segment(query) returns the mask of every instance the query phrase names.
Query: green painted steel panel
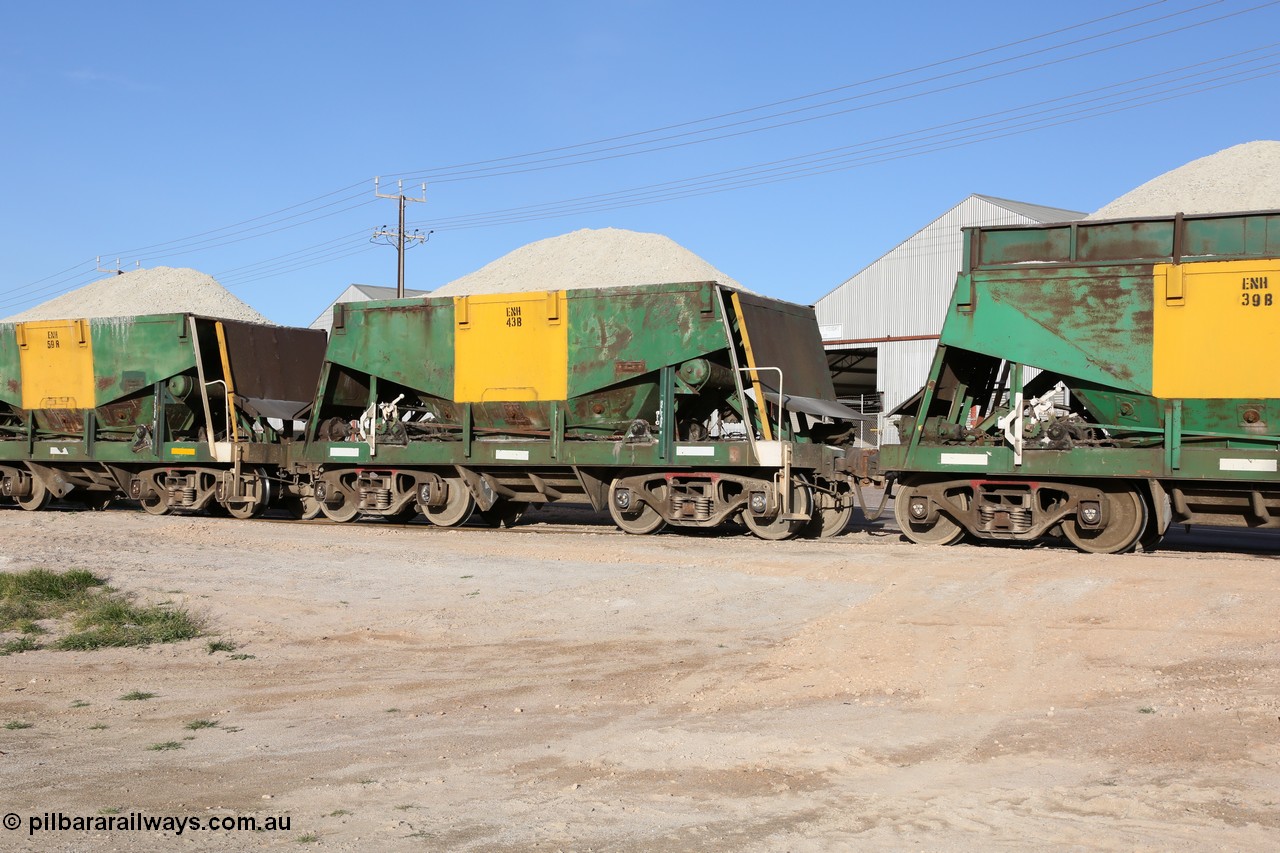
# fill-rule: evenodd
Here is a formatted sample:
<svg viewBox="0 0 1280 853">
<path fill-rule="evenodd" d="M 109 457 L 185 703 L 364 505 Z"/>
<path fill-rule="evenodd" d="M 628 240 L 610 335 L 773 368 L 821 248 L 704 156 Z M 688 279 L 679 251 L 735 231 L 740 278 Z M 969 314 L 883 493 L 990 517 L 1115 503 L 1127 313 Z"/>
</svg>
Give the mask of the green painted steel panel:
<svg viewBox="0 0 1280 853">
<path fill-rule="evenodd" d="M 1137 392 L 1150 392 L 1152 376 L 1152 281 L 1150 267 L 1128 267 L 976 270 L 958 280 L 939 343 L 1054 371 L 1096 383 Z"/>
<path fill-rule="evenodd" d="M 704 283 L 692 285 L 667 285 L 637 288 L 629 287 L 568 291 L 569 341 L 568 395 L 572 398 L 655 373 L 661 367 L 678 365 L 682 362 L 728 348 L 714 284 Z"/>
<path fill-rule="evenodd" d="M 420 298 L 339 305 L 335 307 L 335 324 L 331 331 L 326 357 L 328 362 L 385 379 L 443 399 L 450 399 L 453 393 L 454 341 L 454 304 L 451 298 L 425 298 Z M 358 406 L 368 402 L 352 402 Z"/>
<path fill-rule="evenodd" d="M 529 310 L 531 299 L 551 300 L 542 292 L 485 295 L 462 299 L 433 297 L 338 306 L 308 440 L 296 458 L 329 467 L 353 465 L 547 465 L 656 466 L 683 469 L 753 464 L 748 441 L 718 443 L 711 453 L 679 451 L 682 437 L 697 443 L 711 415 L 741 412 L 732 370 L 730 333 L 725 324 L 721 289 L 712 281 L 564 291 L 562 315 Z M 790 358 L 789 367 L 819 364 L 821 376 L 785 388 L 790 395 L 806 389 L 816 397 L 830 400 L 830 380 L 811 308 L 753 296 L 748 324 L 785 337 L 774 350 Z M 504 358 L 542 359 L 564 371 L 564 400 L 525 395 L 506 400 L 483 395 L 469 402 L 454 401 L 462 335 L 474 335 L 466 344 L 467 395 L 485 387 L 506 388 Z M 372 454 L 368 444 L 352 440 L 352 424 L 374 401 L 385 406 L 402 394 L 394 421 L 379 417 Z M 567 320 L 565 349 L 540 345 L 535 338 L 504 333 L 505 326 L 537 323 L 552 326 Z"/>
<path fill-rule="evenodd" d="M 1238 397 L 1159 398 L 1152 395 L 1159 313 L 1185 296 L 1188 280 L 1234 264 L 1245 270 L 1269 270 L 1270 259 L 1280 257 L 1280 211 L 1012 227 L 998 226 L 967 229 L 965 267 L 957 282 L 930 377 L 920 397 L 903 407 L 904 444 L 881 447 L 882 469 L 953 476 L 1082 479 L 1105 477 L 1276 483 L 1280 466 L 1280 399 Z M 1054 415 L 1059 426 L 1085 430 L 1064 441 L 1050 437 L 1045 424 L 1029 418 L 1023 424 L 1025 443 L 1020 465 L 997 422 L 1007 414 L 1012 388 L 1001 391 L 1002 361 L 1043 368 L 1065 381 L 1078 415 Z M 1196 320 L 1214 325 L 1212 335 L 1231 335 L 1234 326 L 1196 302 Z M 1271 342 L 1256 334 L 1259 360 L 1250 367 L 1266 365 Z M 1026 394 L 1045 394 L 1053 382 L 1048 378 Z M 1181 270 L 1180 278 L 1156 272 Z"/>
<path fill-rule="evenodd" d="M 101 406 L 143 390 L 149 391 L 154 384 L 195 368 L 195 355 L 186 314 L 170 314 L 122 318 L 96 319 L 90 321 L 92 339 L 95 381 L 95 406 Z"/>
<path fill-rule="evenodd" d="M 985 226 L 966 229 L 966 270 L 1035 264 L 1053 264 L 1173 262 L 1280 256 L 1280 212 L 1239 213 L 1108 221 L 1084 221 L 1044 226 Z"/>
<path fill-rule="evenodd" d="M 0 323 L 0 385 L 0 402 L 21 408 L 22 398 L 21 365 L 16 333 L 16 325 L 12 323 Z"/>
</svg>

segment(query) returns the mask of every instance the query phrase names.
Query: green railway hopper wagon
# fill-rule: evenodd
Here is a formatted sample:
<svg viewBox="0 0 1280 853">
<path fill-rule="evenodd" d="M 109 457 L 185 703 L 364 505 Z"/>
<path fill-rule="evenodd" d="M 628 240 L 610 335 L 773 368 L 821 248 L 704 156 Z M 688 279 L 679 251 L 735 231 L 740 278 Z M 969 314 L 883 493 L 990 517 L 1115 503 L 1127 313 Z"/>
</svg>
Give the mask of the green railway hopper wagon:
<svg viewBox="0 0 1280 853">
<path fill-rule="evenodd" d="M 801 532 L 832 535 L 844 527 L 852 512 L 855 458 L 837 445 L 852 438 L 851 411 L 836 402 L 812 309 L 701 282 L 612 288 L 407 299 L 338 305 L 303 455 L 314 477 L 309 510 L 343 522 L 363 514 L 407 518 L 419 513 L 440 526 L 460 525 L 478 511 L 491 524 L 510 524 L 531 506 L 559 500 L 605 509 L 622 530 L 640 535 L 668 525 L 711 529 L 737 519 L 762 538 L 782 539 Z"/>
<path fill-rule="evenodd" d="M 310 403 L 323 355 L 324 333 L 179 314 L 0 323 L 0 492 L 26 509 L 40 509 L 55 497 L 103 507 L 115 497 L 131 497 L 152 513 L 221 509 L 237 517 L 253 516 L 291 491 L 281 478 L 287 442 L 298 412 Z"/>
<path fill-rule="evenodd" d="M 899 410 L 901 445 L 881 448 L 881 468 L 897 473 L 896 514 L 904 533 L 915 542 L 948 544 L 968 535 L 981 540 L 1030 541 L 1058 535 L 1087 552 L 1121 552 L 1157 542 L 1170 523 L 1280 527 L 1280 336 L 1280 211 L 967 229 L 965 255 L 927 385 Z"/>
</svg>

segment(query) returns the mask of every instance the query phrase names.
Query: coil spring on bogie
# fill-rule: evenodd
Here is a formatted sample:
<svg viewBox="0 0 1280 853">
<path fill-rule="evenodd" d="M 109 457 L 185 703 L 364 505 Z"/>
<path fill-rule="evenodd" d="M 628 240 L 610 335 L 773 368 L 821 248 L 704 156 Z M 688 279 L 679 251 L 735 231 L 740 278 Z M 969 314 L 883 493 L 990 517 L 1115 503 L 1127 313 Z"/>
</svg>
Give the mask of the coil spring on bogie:
<svg viewBox="0 0 1280 853">
<path fill-rule="evenodd" d="M 390 489 L 371 489 L 364 492 L 363 506 L 368 509 L 383 510 L 390 508 L 392 498 Z"/>
<path fill-rule="evenodd" d="M 171 489 L 169 493 L 169 503 L 173 506 L 190 506 L 194 505 L 196 498 L 196 489 L 193 487 Z"/>
<path fill-rule="evenodd" d="M 984 506 L 980 506 L 978 510 L 981 529 L 990 530 L 995 529 L 1019 534 L 1028 532 L 1032 525 L 1032 517 L 1031 510 L 1027 508 Z M 1004 523 L 998 526 L 996 520 L 999 515 L 1005 516 Z"/>
<path fill-rule="evenodd" d="M 677 496 L 671 499 L 671 512 L 673 517 L 693 518 L 698 521 L 708 520 L 711 516 L 714 504 L 714 499 L 709 497 L 699 497 Z"/>
</svg>

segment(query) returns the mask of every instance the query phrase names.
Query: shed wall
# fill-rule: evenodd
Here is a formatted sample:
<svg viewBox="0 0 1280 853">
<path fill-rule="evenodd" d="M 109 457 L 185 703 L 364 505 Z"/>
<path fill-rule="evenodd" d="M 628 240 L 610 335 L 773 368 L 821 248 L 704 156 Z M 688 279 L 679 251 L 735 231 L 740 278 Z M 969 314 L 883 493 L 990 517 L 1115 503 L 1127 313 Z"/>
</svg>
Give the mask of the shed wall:
<svg viewBox="0 0 1280 853">
<path fill-rule="evenodd" d="M 883 411 L 887 413 L 918 391 L 927 377 L 937 343 L 936 339 L 915 341 L 879 341 L 873 339 L 939 335 L 963 257 L 963 227 L 978 225 L 1014 225 L 1069 220 L 1083 215 L 1072 211 L 1011 202 L 1007 206 L 982 195 L 971 195 L 819 300 L 814 309 L 829 349 L 841 349 L 840 340 L 861 340 L 860 347 L 877 347 L 877 390 L 883 394 Z M 881 442 L 897 441 L 897 435 L 881 416 Z"/>
</svg>

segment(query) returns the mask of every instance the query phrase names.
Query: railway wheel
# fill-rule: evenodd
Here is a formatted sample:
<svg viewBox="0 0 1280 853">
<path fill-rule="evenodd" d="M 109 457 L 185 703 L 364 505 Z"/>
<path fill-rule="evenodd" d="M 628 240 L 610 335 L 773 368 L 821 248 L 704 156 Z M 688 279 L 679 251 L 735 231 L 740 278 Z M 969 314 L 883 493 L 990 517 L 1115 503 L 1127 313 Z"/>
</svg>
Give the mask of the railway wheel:
<svg viewBox="0 0 1280 853">
<path fill-rule="evenodd" d="M 804 525 L 800 535 L 806 538 L 828 538 L 836 536 L 846 529 L 853 515 L 853 506 L 851 502 L 840 508 L 838 496 L 823 491 L 814 491 L 814 511 L 809 522 Z"/>
<path fill-rule="evenodd" d="M 302 520 L 311 520 L 319 517 L 322 513 L 322 505 L 314 496 L 308 495 L 299 498 L 300 513 L 298 517 Z"/>
<path fill-rule="evenodd" d="M 964 538 L 965 528 L 935 508 L 930 512 L 929 501 L 922 496 L 918 488 L 907 482 L 901 482 L 895 491 L 894 500 L 895 517 L 902 532 L 912 542 L 925 545 L 952 545 Z"/>
<path fill-rule="evenodd" d="M 262 514 L 265 505 L 256 501 L 246 502 L 228 503 L 223 505 L 227 513 L 232 517 L 238 519 L 250 519 Z"/>
<path fill-rule="evenodd" d="M 492 527 L 504 527 L 509 528 L 515 526 L 528 510 L 530 505 L 526 502 L 512 500 L 500 497 L 488 510 L 479 510 L 478 514 L 485 523 Z"/>
<path fill-rule="evenodd" d="M 360 513 L 359 505 L 353 494 L 347 491 L 339 489 L 338 493 L 342 496 L 342 501 L 336 504 L 322 503 L 321 510 L 324 516 L 329 520 L 340 523 L 345 523 L 354 520 Z"/>
<path fill-rule="evenodd" d="M 38 478 L 32 476 L 30 495 L 15 498 L 16 502 L 22 509 L 32 511 L 40 510 L 46 507 L 51 501 L 51 495 L 42 481 Z"/>
<path fill-rule="evenodd" d="M 145 492 L 138 502 L 148 514 L 157 515 L 166 515 L 172 511 L 168 498 L 167 492 L 158 488 L 153 480 L 144 481 Z M 146 488 L 149 481 L 150 487 Z"/>
<path fill-rule="evenodd" d="M 807 483 L 798 478 L 792 480 L 790 506 L 792 515 L 805 515 L 810 517 L 795 520 L 782 517 L 781 508 L 772 516 L 758 516 L 745 509 L 742 513 L 742 519 L 750 532 L 761 539 L 777 541 L 789 539 L 795 536 L 811 522 L 814 514 L 814 503 L 813 494 Z"/>
<path fill-rule="evenodd" d="M 445 503 L 434 508 L 419 503 L 419 508 L 430 522 L 440 527 L 454 527 L 462 525 L 470 518 L 476 507 L 474 497 L 464 481 L 460 478 L 445 478 L 446 490 Z"/>
<path fill-rule="evenodd" d="M 387 514 L 383 516 L 384 520 L 391 523 L 405 524 L 413 521 L 419 515 L 419 510 L 416 501 L 411 500 L 397 512 Z"/>
<path fill-rule="evenodd" d="M 664 520 L 661 514 L 647 503 L 637 500 L 632 490 L 618 487 L 616 479 L 610 486 L 608 497 L 608 505 L 611 518 L 620 530 L 628 534 L 643 535 L 654 533 L 664 525 Z"/>
<path fill-rule="evenodd" d="M 1170 521 L 1171 509 L 1168 499 L 1164 498 L 1158 504 L 1144 495 L 1147 513 L 1147 522 L 1134 550 L 1141 553 L 1152 553 L 1158 550 L 1163 540 L 1162 528 L 1167 529 Z"/>
<path fill-rule="evenodd" d="M 1147 525 L 1147 510 L 1146 503 L 1136 489 L 1126 483 L 1099 483 L 1099 488 L 1103 491 L 1108 519 L 1106 526 L 1096 529 L 1083 528 L 1074 516 L 1063 521 L 1062 526 L 1063 534 L 1075 547 L 1084 552 L 1107 554 L 1123 553 L 1132 549 L 1137 545 Z"/>
<path fill-rule="evenodd" d="M 323 488 L 329 498 L 339 498 L 337 502 L 325 501 L 317 501 L 324 516 L 329 520 L 340 523 L 345 523 L 353 520 L 361 513 L 358 497 L 356 493 L 336 478 L 322 481 L 317 487 L 318 490 Z"/>
<path fill-rule="evenodd" d="M 290 497 L 283 500 L 280 507 L 292 518 L 300 520 L 311 520 L 319 516 L 322 512 L 322 506 L 313 496 L 307 495 L 306 496 Z"/>
<path fill-rule="evenodd" d="M 236 501 L 226 500 L 224 504 L 225 509 L 230 516 L 237 519 L 248 519 L 260 516 L 270 506 L 273 490 L 273 484 L 263 471 L 258 470 L 252 490 L 254 496 L 252 500 Z M 246 491 L 250 490 L 246 481 Z"/>
<path fill-rule="evenodd" d="M 358 505 L 352 500 L 344 499 L 344 501 L 336 506 L 332 506 L 328 504 L 321 504 L 321 511 L 326 518 L 334 522 L 343 523 L 352 521 L 359 515 L 360 511 Z"/>
</svg>

